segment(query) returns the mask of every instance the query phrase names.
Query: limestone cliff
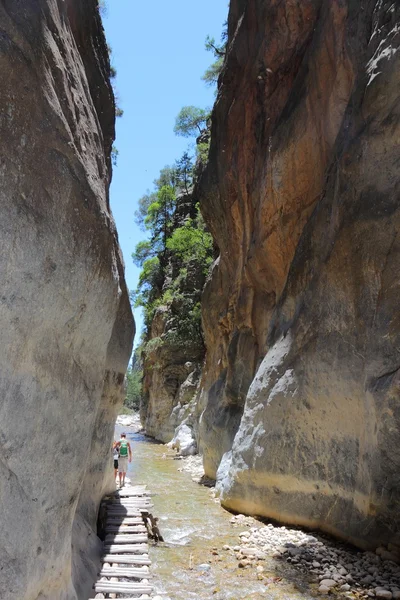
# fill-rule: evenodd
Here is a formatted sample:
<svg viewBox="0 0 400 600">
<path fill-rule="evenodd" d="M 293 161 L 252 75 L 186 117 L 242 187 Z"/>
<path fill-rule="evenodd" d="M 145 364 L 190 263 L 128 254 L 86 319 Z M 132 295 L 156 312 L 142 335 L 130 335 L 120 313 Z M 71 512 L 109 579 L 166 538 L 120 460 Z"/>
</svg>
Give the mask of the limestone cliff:
<svg viewBox="0 0 400 600">
<path fill-rule="evenodd" d="M 0 573 L 0 595 L 3 600 L 72 600 L 88 598 L 95 574 L 99 544 L 95 532 L 99 499 L 112 485 L 110 450 L 114 420 L 121 397 L 123 379 L 131 349 L 134 327 L 124 278 L 123 265 L 108 199 L 111 143 L 114 137 L 114 102 L 109 80 L 109 62 L 96 0 L 58 0 L 0 0 L 0 66 L 3 80 L 0 89 L 0 208 L 1 214 L 0 261 L 1 283 L 0 316 L 2 343 L 0 354 L 0 502 L 1 506 Z"/>
<path fill-rule="evenodd" d="M 195 427 L 194 417 L 196 397 L 205 351 L 200 322 L 194 323 L 188 318 L 194 306 L 199 305 L 205 277 L 201 264 L 194 261 L 183 264 L 182 260 L 172 252 L 167 250 L 161 258 L 162 264 L 158 295 L 165 299 L 157 308 L 151 321 L 145 346 L 144 363 L 143 398 L 141 408 L 141 418 L 147 434 L 163 442 L 171 442 L 178 433 L 177 429 L 185 425 L 191 432 Z M 193 195 L 188 193 L 178 197 L 173 218 L 173 226 L 175 230 L 184 223 L 187 218 L 195 218 L 197 211 Z M 196 447 L 194 434 L 190 436 L 190 452 Z"/>
<path fill-rule="evenodd" d="M 400 440 L 399 365 L 400 329 L 398 313 L 400 253 L 399 232 L 400 5 L 387 0 L 232 0 L 230 5 L 228 50 L 213 116 L 210 162 L 197 190 L 204 215 L 221 253 L 203 295 L 203 317 L 207 355 L 200 399 L 200 439 L 207 476 L 218 476 L 223 504 L 229 508 L 321 528 L 370 548 L 382 542 L 399 543 Z"/>
</svg>

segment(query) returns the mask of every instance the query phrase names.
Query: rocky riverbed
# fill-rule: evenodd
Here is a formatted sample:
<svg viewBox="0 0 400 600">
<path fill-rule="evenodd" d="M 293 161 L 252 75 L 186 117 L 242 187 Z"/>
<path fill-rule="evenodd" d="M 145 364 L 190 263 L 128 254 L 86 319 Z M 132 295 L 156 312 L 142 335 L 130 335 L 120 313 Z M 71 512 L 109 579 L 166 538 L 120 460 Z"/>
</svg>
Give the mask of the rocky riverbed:
<svg viewBox="0 0 400 600">
<path fill-rule="evenodd" d="M 118 416 L 116 420 L 116 426 L 128 428 L 131 431 L 138 432 L 141 428 L 140 417 L 138 413 L 135 413 L 131 415 L 125 415 L 123 414 Z"/>
<path fill-rule="evenodd" d="M 377 548 L 376 553 L 360 551 L 352 547 L 340 543 L 328 537 L 315 532 L 308 532 L 271 523 L 263 523 L 251 517 L 239 514 L 232 517 L 230 521 L 233 528 L 239 529 L 237 546 L 225 545 L 222 550 L 236 557 L 239 568 L 255 570 L 258 578 L 262 580 L 265 576 L 263 563 L 272 557 L 284 567 L 284 563 L 298 571 L 309 580 L 310 586 L 316 595 L 335 595 L 341 597 L 366 599 L 371 598 L 400 599 L 400 566 L 396 561 L 400 562 L 400 549 L 394 546 Z M 201 456 L 183 457 L 180 470 L 189 473 L 194 481 L 212 486 L 212 480 L 205 480 Z M 219 502 L 213 489 L 209 492 L 215 502 Z"/>
</svg>

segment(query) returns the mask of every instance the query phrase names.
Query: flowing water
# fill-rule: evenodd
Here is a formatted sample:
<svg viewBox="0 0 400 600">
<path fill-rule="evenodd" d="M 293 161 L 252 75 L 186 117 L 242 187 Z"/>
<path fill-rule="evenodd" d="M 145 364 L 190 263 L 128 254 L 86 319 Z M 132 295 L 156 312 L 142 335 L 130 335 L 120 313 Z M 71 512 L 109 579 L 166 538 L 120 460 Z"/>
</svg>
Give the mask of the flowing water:
<svg viewBox="0 0 400 600">
<path fill-rule="evenodd" d="M 174 460 L 172 453 L 167 451 L 165 446 L 151 441 L 139 433 L 129 433 L 128 429 L 124 428 L 131 443 L 133 452 L 133 461 L 129 466 L 128 476 L 133 483 L 146 484 L 153 495 L 153 515 L 159 517 L 159 526 L 165 542 L 150 547 L 152 565 L 152 580 L 159 595 L 165 600 L 260 600 L 264 599 L 285 600 L 310 600 L 312 596 L 306 582 L 302 581 L 300 575 L 291 569 L 289 565 L 270 558 L 260 563 L 265 567 L 260 581 L 255 568 L 239 568 L 235 556 L 223 549 L 223 545 L 235 546 L 239 544 L 238 535 L 244 528 L 234 528 L 230 522 L 232 515 L 223 509 L 213 498 L 209 489 L 192 481 L 191 476 L 178 470 L 182 465 L 182 461 Z M 117 427 L 116 435 L 122 431 L 122 427 Z"/>
</svg>

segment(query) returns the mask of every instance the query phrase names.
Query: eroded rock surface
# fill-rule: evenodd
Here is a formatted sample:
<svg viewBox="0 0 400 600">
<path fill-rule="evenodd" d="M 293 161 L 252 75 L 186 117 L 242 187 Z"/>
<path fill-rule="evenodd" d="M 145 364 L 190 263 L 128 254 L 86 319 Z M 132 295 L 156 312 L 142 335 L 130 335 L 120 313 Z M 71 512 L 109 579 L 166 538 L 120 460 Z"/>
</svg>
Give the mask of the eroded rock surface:
<svg viewBox="0 0 400 600">
<path fill-rule="evenodd" d="M 0 319 L 2 335 L 0 381 L 0 595 L 3 600 L 86 600 L 96 574 L 100 547 L 95 533 L 98 503 L 103 494 L 113 488 L 110 447 L 127 362 L 130 356 L 134 327 L 124 278 L 122 261 L 108 201 L 111 144 L 114 136 L 114 102 L 109 80 L 109 60 L 95 0 L 60 2 L 56 0 L 20 1 L 3 0 L 0 4 L 0 67 L 3 81 L 0 90 L 0 209 L 1 213 L 0 260 L 1 280 Z"/>
<path fill-rule="evenodd" d="M 214 112 L 209 166 L 198 188 L 203 212 L 221 253 L 204 294 L 202 307 L 208 360 L 202 377 L 200 437 L 206 475 L 218 477 L 223 505 L 235 510 L 321 528 L 366 547 L 399 542 L 400 427 L 398 370 L 400 334 L 398 314 L 399 226 L 400 7 L 392 1 L 317 0 L 270 2 L 231 0 L 228 51 Z"/>
<path fill-rule="evenodd" d="M 140 409 L 141 421 L 148 435 L 166 443 L 184 437 L 186 448 L 188 431 L 190 430 L 192 452 L 196 447 L 194 431 L 197 425 L 196 406 L 196 398 L 205 352 L 200 319 L 200 300 L 206 277 L 202 263 L 196 260 L 185 262 L 175 252 L 168 250 L 158 256 L 161 266 L 156 290 L 158 303 L 150 322 L 146 324 L 147 332 L 143 355 L 143 396 Z M 174 229 L 181 228 L 188 218 L 195 220 L 198 210 L 193 196 L 190 192 L 178 194 L 172 218 Z M 198 316 L 193 319 L 194 311 Z M 181 427 L 185 428 L 179 433 Z"/>
<path fill-rule="evenodd" d="M 194 415 L 196 411 L 195 400 L 201 372 L 201 363 L 204 352 L 203 344 L 195 344 L 191 347 L 183 347 L 180 342 L 174 343 L 168 340 L 168 333 L 174 324 L 170 306 L 161 306 L 157 310 L 151 326 L 150 338 L 144 364 L 144 400 L 141 405 L 141 419 L 147 435 L 164 442 L 170 442 L 178 435 L 181 426 L 185 426 L 193 431 L 196 419 Z M 191 437 L 194 443 L 194 433 Z"/>
</svg>

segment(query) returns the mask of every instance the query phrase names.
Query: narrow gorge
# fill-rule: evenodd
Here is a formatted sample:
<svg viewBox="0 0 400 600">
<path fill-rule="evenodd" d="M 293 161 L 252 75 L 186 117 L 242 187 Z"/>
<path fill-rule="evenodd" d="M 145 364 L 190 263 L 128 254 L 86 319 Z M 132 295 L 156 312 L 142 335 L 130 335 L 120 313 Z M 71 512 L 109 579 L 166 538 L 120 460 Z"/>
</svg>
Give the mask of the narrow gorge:
<svg viewBox="0 0 400 600">
<path fill-rule="evenodd" d="M 96 532 L 100 501 L 116 489 L 111 448 L 119 409 L 140 410 L 142 431 L 128 433 L 140 449 L 127 474 L 150 482 L 158 476 L 162 510 L 174 503 L 175 514 L 166 528 L 174 543 L 157 546 L 156 556 L 178 590 L 170 549 L 174 547 L 177 570 L 190 571 L 191 581 L 207 581 L 201 592 L 226 600 L 211 577 L 227 578 L 219 552 L 226 551 L 231 571 L 254 566 L 253 586 L 278 597 L 281 572 L 304 568 L 296 595 L 349 591 L 348 599 L 400 598 L 400 277 L 400 3 L 393 0 L 230 0 L 220 42 L 207 35 L 205 47 L 215 59 L 201 79 L 215 91 L 212 108 L 183 107 L 176 118 L 174 133 L 189 140 L 189 147 L 174 164 L 161 169 L 153 187 L 134 205 L 134 179 L 143 175 L 132 157 L 140 146 L 139 125 L 170 114 L 163 104 L 187 72 L 183 64 L 166 66 L 157 52 L 157 69 L 142 60 L 158 90 L 140 90 L 147 101 L 159 94 L 151 116 L 137 111 L 128 138 L 129 174 L 123 187 L 124 219 L 142 230 L 144 238 L 131 248 L 133 263 L 140 268 L 136 289 L 127 289 L 123 256 L 110 204 L 110 186 L 117 157 L 115 118 L 123 115 L 112 82 L 116 75 L 105 36 L 107 0 L 0 0 L 0 118 L 1 272 L 0 319 L 3 342 L 0 357 L 0 600 L 86 600 L 94 596 L 103 545 Z M 150 45 L 156 18 L 172 46 L 173 3 L 150 8 L 155 21 L 140 20 L 140 2 L 134 9 L 135 23 L 124 13 L 113 33 L 118 40 L 126 20 L 131 38 L 145 31 Z M 187 458 L 198 483 L 215 484 L 215 493 L 202 487 L 186 514 L 185 482 L 167 493 L 178 477 L 175 449 L 181 455 L 201 455 Z M 213 521 L 202 525 L 196 560 L 209 560 L 196 572 L 188 541 L 209 503 L 213 502 Z M 221 549 L 207 547 L 220 542 L 218 527 L 248 527 L 235 547 L 231 531 Z M 122 71 L 136 84 L 137 65 L 127 51 Z M 143 328 L 132 357 L 135 323 L 132 310 L 138 308 Z M 324 591 L 320 586 L 329 562 L 337 579 Z M 153 139 L 149 171 L 161 168 Z M 189 30 L 199 26 L 190 17 L 195 2 L 184 7 Z M 272 580 L 256 559 L 267 560 L 271 572 L 282 561 Z M 116 428 L 139 422 L 139 415 L 128 415 Z M 311 572 L 320 587 L 305 590 Z M 166 71 L 169 89 L 157 81 Z M 171 23 L 161 20 L 166 5 Z M 180 54 L 191 54 L 182 39 Z M 170 447 L 149 444 L 150 437 Z M 226 587 L 234 594 L 235 578 Z"/>
<path fill-rule="evenodd" d="M 3 600 L 79 600 L 88 598 L 96 575 L 102 545 L 95 532 L 99 502 L 105 493 L 115 488 L 110 453 L 116 415 L 123 399 L 122 386 L 132 346 L 134 327 L 117 235 L 109 204 L 109 185 L 111 177 L 111 149 L 114 137 L 115 104 L 110 81 L 109 58 L 96 0 L 45 0 L 0 1 L 1 132 L 0 144 L 1 202 L 1 290 L 0 317 L 2 337 L 0 388 L 0 467 L 1 541 L 0 595 Z"/>
<path fill-rule="evenodd" d="M 216 255 L 201 301 L 205 351 L 200 383 L 190 398 L 190 428 L 203 457 L 206 476 L 216 479 L 223 506 L 229 509 L 320 529 L 364 548 L 374 549 L 381 544 L 400 547 L 399 473 L 400 457 L 398 282 L 399 252 L 399 86 L 400 7 L 394 1 L 376 0 L 246 0 L 230 0 L 227 45 L 211 121 L 211 143 L 207 166 L 201 168 L 192 191 L 213 238 Z M 147 393 L 155 399 L 144 411 L 145 423 L 158 422 L 150 434 L 164 441 L 172 437 L 173 414 L 182 410 L 179 391 L 184 376 L 156 377 L 145 370 Z M 161 306 L 151 326 L 162 341 Z"/>
</svg>

